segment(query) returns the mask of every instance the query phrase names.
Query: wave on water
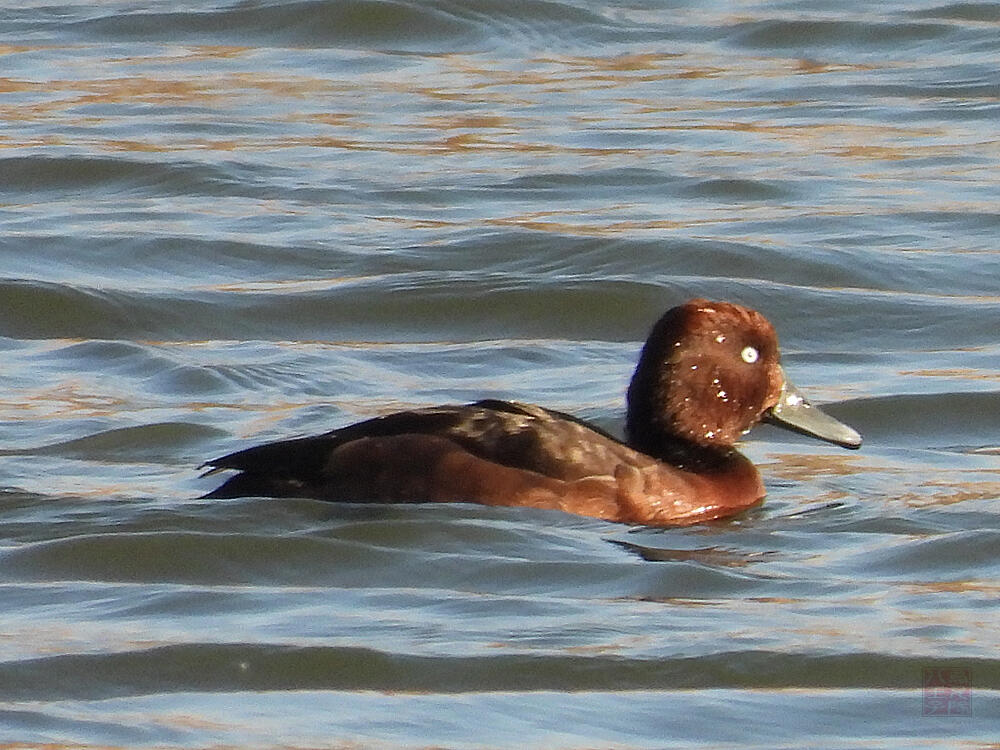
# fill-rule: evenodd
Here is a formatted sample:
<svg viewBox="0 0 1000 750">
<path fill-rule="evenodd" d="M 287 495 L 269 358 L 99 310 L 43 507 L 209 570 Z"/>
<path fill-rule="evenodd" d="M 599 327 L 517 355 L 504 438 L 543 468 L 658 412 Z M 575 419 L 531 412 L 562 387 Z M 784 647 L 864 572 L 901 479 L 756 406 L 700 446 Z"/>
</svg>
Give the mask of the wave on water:
<svg viewBox="0 0 1000 750">
<path fill-rule="evenodd" d="M 589 4 L 548 0 L 527 0 L 512 4 L 495 0 L 415 2 L 411 0 L 305 0 L 285 3 L 271 2 L 244 3 L 227 7 L 182 9 L 170 3 L 170 10 L 132 10 L 122 13 L 97 14 L 61 27 L 62 33 L 68 30 L 94 37 L 141 40 L 185 38 L 190 41 L 244 43 L 251 38 L 257 45 L 265 42 L 298 45 L 376 47 L 393 50 L 465 49 L 487 45 L 495 38 L 555 40 L 568 28 L 576 39 L 585 38 L 597 43 L 648 34 L 642 27 L 593 12 Z"/>
</svg>

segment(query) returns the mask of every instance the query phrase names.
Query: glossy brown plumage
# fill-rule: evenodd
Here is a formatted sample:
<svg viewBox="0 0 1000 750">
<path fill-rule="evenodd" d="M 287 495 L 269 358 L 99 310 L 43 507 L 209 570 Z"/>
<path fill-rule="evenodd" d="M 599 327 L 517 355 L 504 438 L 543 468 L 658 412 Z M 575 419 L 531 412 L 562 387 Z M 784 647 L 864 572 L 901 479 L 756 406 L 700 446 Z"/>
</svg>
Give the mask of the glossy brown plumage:
<svg viewBox="0 0 1000 750">
<path fill-rule="evenodd" d="M 729 303 L 694 300 L 668 311 L 651 330 L 629 389 L 625 443 L 573 416 L 531 405 L 491 400 L 399 412 L 353 424 L 322 435 L 257 446 L 207 462 L 213 470 L 234 469 L 240 472 L 205 497 L 268 496 L 301 496 L 333 501 L 378 502 L 466 502 L 556 509 L 613 521 L 654 525 L 682 525 L 729 516 L 757 503 L 765 494 L 759 472 L 732 444 L 756 423 L 783 407 L 783 419 L 798 415 L 791 427 L 852 448 L 860 446 L 860 436 L 805 403 L 783 376 L 774 329 L 760 313 Z"/>
</svg>

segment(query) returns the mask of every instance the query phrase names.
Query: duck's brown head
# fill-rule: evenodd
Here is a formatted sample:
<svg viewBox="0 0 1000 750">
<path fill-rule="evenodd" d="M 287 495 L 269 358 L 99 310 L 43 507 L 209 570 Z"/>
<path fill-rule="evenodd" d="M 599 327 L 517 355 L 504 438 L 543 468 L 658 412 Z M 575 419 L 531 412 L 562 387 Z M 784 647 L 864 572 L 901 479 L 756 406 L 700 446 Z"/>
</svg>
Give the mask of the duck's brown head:
<svg viewBox="0 0 1000 750">
<path fill-rule="evenodd" d="M 851 448 L 860 447 L 861 437 L 852 429 L 840 423 L 809 404 L 787 380 L 782 369 L 776 331 L 761 313 L 732 303 L 695 299 L 665 312 L 650 332 L 628 391 L 627 433 L 630 444 L 649 455 L 662 456 L 675 452 L 677 444 L 725 450 L 763 419 Z"/>
</svg>

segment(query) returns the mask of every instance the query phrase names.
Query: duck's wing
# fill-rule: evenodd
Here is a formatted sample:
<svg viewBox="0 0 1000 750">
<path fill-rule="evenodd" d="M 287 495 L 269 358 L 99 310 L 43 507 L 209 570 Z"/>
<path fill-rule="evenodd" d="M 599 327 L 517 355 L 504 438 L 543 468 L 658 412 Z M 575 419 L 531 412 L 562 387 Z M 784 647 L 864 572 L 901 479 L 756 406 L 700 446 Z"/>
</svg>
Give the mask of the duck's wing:
<svg viewBox="0 0 1000 750">
<path fill-rule="evenodd" d="M 363 476 L 371 477 L 371 493 L 392 496 L 395 492 L 374 487 L 376 480 L 408 482 L 414 487 L 403 494 L 420 495 L 419 485 L 431 482 L 443 455 L 463 453 L 494 464 L 566 481 L 592 476 L 613 476 L 617 465 L 631 453 L 631 449 L 601 429 L 569 415 L 531 405 L 495 400 L 486 400 L 464 405 L 432 407 L 399 412 L 356 423 L 321 435 L 274 442 L 245 449 L 205 462 L 211 473 L 229 468 L 240 472 L 205 497 L 220 498 L 254 495 L 273 496 L 327 496 L 341 493 L 330 488 L 342 486 L 362 495 L 369 491 Z"/>
<path fill-rule="evenodd" d="M 570 481 L 590 476 L 612 476 L 619 464 L 635 452 L 614 436 L 595 425 L 572 415 L 530 404 L 495 400 L 483 400 L 467 406 L 476 411 L 476 416 L 469 422 L 449 432 L 448 437 L 478 457 L 508 466 L 533 471 L 555 479 Z"/>
</svg>

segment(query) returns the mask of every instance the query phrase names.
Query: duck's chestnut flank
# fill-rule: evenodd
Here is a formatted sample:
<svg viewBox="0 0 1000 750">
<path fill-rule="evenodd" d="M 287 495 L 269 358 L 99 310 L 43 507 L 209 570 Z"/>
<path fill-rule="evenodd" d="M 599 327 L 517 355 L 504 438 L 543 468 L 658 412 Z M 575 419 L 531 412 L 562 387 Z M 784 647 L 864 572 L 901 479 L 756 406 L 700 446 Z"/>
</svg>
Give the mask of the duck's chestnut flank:
<svg viewBox="0 0 1000 750">
<path fill-rule="evenodd" d="M 260 445 L 207 462 L 213 471 L 233 469 L 239 472 L 205 497 L 300 496 L 343 502 L 465 502 L 555 509 L 615 521 L 665 526 L 689 524 L 733 515 L 760 501 L 765 491 L 758 471 L 733 447 L 738 438 L 763 419 L 846 447 L 859 448 L 862 438 L 854 431 L 810 405 L 783 375 L 775 330 L 762 314 L 736 304 L 695 299 L 667 311 L 652 328 L 629 387 L 625 442 L 573 416 L 531 405 L 491 400 L 398 412 L 339 428 L 321 435 Z"/>
</svg>

